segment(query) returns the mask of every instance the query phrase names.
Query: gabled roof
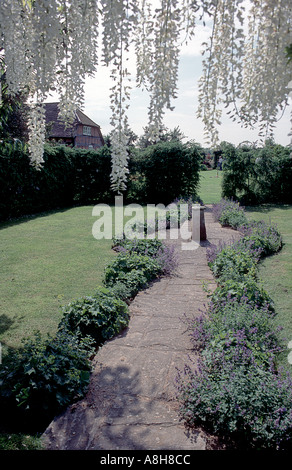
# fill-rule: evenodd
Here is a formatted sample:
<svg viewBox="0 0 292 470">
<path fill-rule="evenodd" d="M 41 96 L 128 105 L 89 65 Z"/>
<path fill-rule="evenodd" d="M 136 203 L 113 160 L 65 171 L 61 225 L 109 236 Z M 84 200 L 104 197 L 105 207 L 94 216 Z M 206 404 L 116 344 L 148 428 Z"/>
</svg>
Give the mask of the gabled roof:
<svg viewBox="0 0 292 470">
<path fill-rule="evenodd" d="M 61 137 L 59 138 L 65 137 L 72 138 L 74 134 L 74 130 L 75 124 L 79 123 L 83 125 L 89 126 L 96 127 L 100 128 L 101 127 L 89 118 L 82 112 L 78 108 L 75 113 L 76 117 L 75 123 L 71 126 L 66 127 L 63 121 L 58 118 L 59 110 L 59 105 L 58 101 L 53 103 L 45 103 L 46 117 L 46 124 L 52 126 L 49 132 L 51 137 Z"/>
<path fill-rule="evenodd" d="M 78 109 L 76 111 L 76 116 L 79 122 L 80 123 L 84 125 L 95 127 L 101 127 L 89 118 L 82 112 Z"/>
</svg>

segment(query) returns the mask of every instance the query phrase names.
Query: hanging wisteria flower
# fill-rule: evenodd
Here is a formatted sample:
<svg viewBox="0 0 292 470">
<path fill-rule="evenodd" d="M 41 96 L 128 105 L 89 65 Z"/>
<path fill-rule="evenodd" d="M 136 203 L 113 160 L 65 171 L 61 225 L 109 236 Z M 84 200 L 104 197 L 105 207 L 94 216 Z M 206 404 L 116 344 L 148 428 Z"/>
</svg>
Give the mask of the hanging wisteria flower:
<svg viewBox="0 0 292 470">
<path fill-rule="evenodd" d="M 51 90 L 58 90 L 60 95 L 60 118 L 68 123 L 74 119 L 76 107 L 82 107 L 84 98 L 84 87 L 85 77 L 94 73 L 97 63 L 98 5 L 97 0 L 0 0 L 0 46 L 5 52 L 6 79 L 10 94 L 16 94 L 21 91 L 28 93 L 28 97 L 31 102 L 43 103 Z M 43 146 L 45 138 L 44 125 L 44 112 L 41 106 L 32 107 L 28 113 L 29 146 L 32 165 L 39 167 L 42 161 Z"/>
<path fill-rule="evenodd" d="M 227 114 L 245 126 L 253 126 L 260 123 L 260 135 L 263 139 L 272 136 L 274 126 L 279 114 L 286 106 L 289 92 L 288 84 L 292 77 L 292 67 L 288 63 L 285 53 L 285 48 L 292 42 L 292 5 L 290 0 L 255 0 L 245 3 L 241 0 L 219 0 L 215 2 L 203 0 L 204 7 L 211 17 L 213 26 L 210 42 L 204 46 L 207 57 L 203 63 L 203 74 L 199 86 L 199 102 L 198 117 L 202 118 L 209 141 L 215 146 L 218 142 L 218 127 L 221 121 L 222 107 L 228 108 Z"/>
<path fill-rule="evenodd" d="M 113 128 L 111 135 L 112 167 L 111 177 L 112 189 L 118 193 L 125 191 L 128 171 L 128 154 L 127 147 L 128 143 L 127 134 L 128 125 L 127 110 L 129 106 L 130 94 L 130 74 L 127 67 L 128 56 L 132 33 L 134 28 L 137 23 L 137 1 L 120 0 L 113 2 L 109 0 L 102 0 L 103 12 L 103 57 L 105 64 L 111 66 L 111 78 L 113 82 L 110 97 L 110 105 L 112 113 L 111 118 L 111 124 Z"/>
<path fill-rule="evenodd" d="M 213 146 L 219 142 L 219 128 L 224 107 L 231 118 L 246 126 L 260 125 L 260 135 L 263 139 L 271 135 L 278 117 L 288 103 L 289 83 L 292 79 L 292 67 L 286 56 L 286 49 L 292 42 L 292 0 L 205 0 L 67 0 L 0 0 L 0 51 L 5 55 L 5 76 L 9 91 L 13 95 L 24 91 L 32 102 L 43 103 L 52 91 L 57 91 L 60 98 L 60 118 L 67 123 L 72 122 L 77 107 L 82 109 L 84 101 L 84 86 L 86 77 L 94 74 L 100 56 L 106 66 L 110 66 L 112 82 L 110 98 L 112 134 L 112 182 L 114 191 L 120 191 L 125 187 L 127 176 L 127 130 L 129 126 L 127 116 L 130 98 L 130 76 L 127 64 L 130 48 L 134 48 L 137 57 L 136 84 L 149 91 L 148 128 L 153 142 L 158 138 L 166 109 L 173 109 L 173 101 L 177 95 L 177 85 L 179 57 L 181 45 L 195 34 L 197 23 L 208 24 L 212 31 L 209 42 L 204 43 L 203 73 L 199 83 L 199 105 L 197 116 L 204 122 L 206 137 Z M 28 118 L 31 161 L 38 166 L 42 160 L 43 113 L 32 109 Z M 98 49 L 98 30 L 102 29 L 102 48 Z"/>
<path fill-rule="evenodd" d="M 45 108 L 43 104 L 30 104 L 28 114 L 27 120 L 29 132 L 29 140 L 30 158 L 33 165 L 36 169 L 40 169 L 43 162 L 43 152 L 44 150 L 43 145 L 45 138 L 46 127 L 45 114 Z"/>
</svg>

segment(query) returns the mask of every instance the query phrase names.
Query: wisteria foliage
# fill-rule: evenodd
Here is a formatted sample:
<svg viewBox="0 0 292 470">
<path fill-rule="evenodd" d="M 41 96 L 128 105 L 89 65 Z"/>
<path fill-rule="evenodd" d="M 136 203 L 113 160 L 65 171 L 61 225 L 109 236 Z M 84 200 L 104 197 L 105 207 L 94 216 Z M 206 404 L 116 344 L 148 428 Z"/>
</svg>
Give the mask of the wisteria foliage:
<svg viewBox="0 0 292 470">
<path fill-rule="evenodd" d="M 288 86 L 292 78 L 292 65 L 288 62 L 285 52 L 286 47 L 292 44 L 292 0 L 130 0 L 0 0 L 0 53 L 5 56 L 7 84 L 12 95 L 24 91 L 29 94 L 30 110 L 28 114 L 29 142 L 32 163 L 37 167 L 41 166 L 45 134 L 44 103 L 52 90 L 57 91 L 60 97 L 60 117 L 68 123 L 72 122 L 76 107 L 82 108 L 84 104 L 84 84 L 87 76 L 94 76 L 98 63 L 111 69 L 112 86 L 110 90 L 112 162 L 112 189 L 118 193 L 125 189 L 127 177 L 127 132 L 129 128 L 127 113 L 130 102 L 131 83 L 135 81 L 137 86 L 144 88 L 149 94 L 148 123 L 147 127 L 154 141 L 162 124 L 165 111 L 174 107 L 173 103 L 177 95 L 177 83 L 180 51 L 184 42 L 191 40 L 196 31 L 196 24 L 202 24 L 211 30 L 209 41 L 203 44 L 203 73 L 199 83 L 199 105 L 196 116 L 204 122 L 207 142 L 214 146 L 219 142 L 219 128 L 224 108 L 231 118 L 246 126 L 260 125 L 260 134 L 263 138 L 270 136 L 281 111 L 287 106 L 289 90 Z M 136 74 L 131 78 L 128 65 L 131 51 L 136 51 Z"/>
</svg>

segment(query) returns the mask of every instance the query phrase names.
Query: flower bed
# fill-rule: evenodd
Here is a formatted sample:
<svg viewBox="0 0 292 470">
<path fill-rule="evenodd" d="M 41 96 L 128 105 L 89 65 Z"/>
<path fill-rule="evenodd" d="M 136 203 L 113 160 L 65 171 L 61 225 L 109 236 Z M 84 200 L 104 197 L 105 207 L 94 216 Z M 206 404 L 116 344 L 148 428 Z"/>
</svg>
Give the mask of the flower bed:
<svg viewBox="0 0 292 470">
<path fill-rule="evenodd" d="M 243 226 L 235 224 L 237 229 L 242 232 L 242 237 L 239 241 L 227 246 L 211 247 L 207 254 L 208 263 L 218 283 L 218 287 L 210 296 L 210 303 L 206 312 L 191 322 L 190 329 L 194 347 L 200 351 L 200 358 L 196 367 L 189 365 L 178 376 L 178 394 L 181 417 L 188 426 L 202 425 L 209 431 L 244 444 L 248 448 L 284 449 L 291 446 L 292 430 L 292 378 L 277 367 L 277 356 L 285 348 L 280 339 L 279 330 L 274 325 L 275 312 L 272 300 L 257 280 L 257 265 L 263 257 L 277 252 L 282 247 L 282 237 L 274 226 L 256 222 L 248 223 L 246 219 Z M 223 201 L 215 207 L 216 219 L 232 227 L 240 212 L 240 219 L 244 220 L 245 215 L 236 203 Z"/>
</svg>

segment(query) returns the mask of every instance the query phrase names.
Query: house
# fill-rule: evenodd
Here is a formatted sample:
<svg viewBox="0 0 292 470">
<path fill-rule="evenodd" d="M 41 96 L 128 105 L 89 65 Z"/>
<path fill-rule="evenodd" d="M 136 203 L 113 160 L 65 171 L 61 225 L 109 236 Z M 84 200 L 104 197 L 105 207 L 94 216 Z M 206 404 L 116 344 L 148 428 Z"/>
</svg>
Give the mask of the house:
<svg viewBox="0 0 292 470">
<path fill-rule="evenodd" d="M 102 147 L 104 144 L 104 140 L 101 131 L 100 126 L 93 121 L 78 109 L 76 110 L 74 123 L 70 126 L 66 127 L 64 122 L 61 121 L 58 117 L 59 110 L 57 101 L 54 103 L 45 103 L 46 116 L 47 138 L 50 141 L 57 143 L 61 143 L 69 146 L 87 149 L 96 149 Z"/>
</svg>

